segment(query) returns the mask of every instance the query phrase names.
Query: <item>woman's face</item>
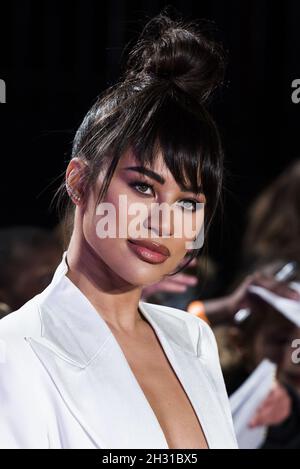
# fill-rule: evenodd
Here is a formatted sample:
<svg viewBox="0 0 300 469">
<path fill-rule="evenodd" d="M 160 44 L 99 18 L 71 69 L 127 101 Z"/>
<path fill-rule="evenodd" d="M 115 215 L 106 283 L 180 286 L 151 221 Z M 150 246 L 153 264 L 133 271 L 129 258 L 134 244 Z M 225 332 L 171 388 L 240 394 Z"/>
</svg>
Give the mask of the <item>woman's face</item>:
<svg viewBox="0 0 300 469">
<path fill-rule="evenodd" d="M 184 192 L 175 181 L 171 173 L 165 165 L 160 154 L 150 172 L 145 173 L 129 149 L 120 160 L 116 169 L 105 197 L 95 211 L 95 206 L 102 183 L 104 175 L 100 174 L 94 188 L 90 190 L 82 211 L 82 241 L 88 248 L 95 258 L 113 273 L 117 274 L 120 278 L 133 285 L 140 286 L 157 282 L 165 275 L 174 271 L 187 252 L 188 248 L 187 242 L 191 242 L 200 231 L 204 222 L 204 207 L 205 199 L 204 194 L 196 194 L 192 192 Z M 163 255 L 148 249 L 136 243 L 141 241 L 145 241 L 157 243 L 168 251 L 169 255 Z M 164 217 L 156 211 L 160 204 L 165 204 Z M 173 210 L 168 214 L 168 208 Z"/>
</svg>

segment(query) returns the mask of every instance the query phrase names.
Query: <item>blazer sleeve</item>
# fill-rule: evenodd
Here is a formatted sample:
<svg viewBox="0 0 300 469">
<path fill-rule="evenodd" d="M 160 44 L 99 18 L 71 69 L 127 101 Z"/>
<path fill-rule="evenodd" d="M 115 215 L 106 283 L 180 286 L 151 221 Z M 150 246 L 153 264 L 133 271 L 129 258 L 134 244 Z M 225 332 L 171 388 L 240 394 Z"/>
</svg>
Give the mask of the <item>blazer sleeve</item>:
<svg viewBox="0 0 300 469">
<path fill-rule="evenodd" d="M 46 421 L 43 417 L 42 398 L 39 396 L 37 378 L 34 374 L 26 357 L 27 348 L 17 345 L 14 340 L 3 339 L 0 332 L 0 443 L 0 449 L 45 449 L 49 447 L 47 435 Z"/>
</svg>

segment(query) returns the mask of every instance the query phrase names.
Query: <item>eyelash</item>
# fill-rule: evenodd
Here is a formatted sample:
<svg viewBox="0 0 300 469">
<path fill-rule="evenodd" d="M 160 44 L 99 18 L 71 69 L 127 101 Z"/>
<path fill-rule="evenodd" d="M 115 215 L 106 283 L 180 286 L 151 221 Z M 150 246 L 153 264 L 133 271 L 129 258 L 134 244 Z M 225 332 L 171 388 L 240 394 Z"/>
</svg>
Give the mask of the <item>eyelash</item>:
<svg viewBox="0 0 300 469">
<path fill-rule="evenodd" d="M 153 185 L 150 184 L 146 182 L 140 181 L 134 181 L 128 184 L 140 194 L 148 196 L 150 194 L 145 194 L 137 189 L 136 190 L 136 186 L 146 186 L 147 188 L 151 188 L 153 194 L 155 193 Z M 197 210 L 196 208 L 196 204 L 199 203 L 197 200 L 193 199 L 181 199 L 187 202 L 192 202 L 193 204 L 193 209 L 187 209 L 190 210 L 191 212 L 195 212 Z"/>
</svg>

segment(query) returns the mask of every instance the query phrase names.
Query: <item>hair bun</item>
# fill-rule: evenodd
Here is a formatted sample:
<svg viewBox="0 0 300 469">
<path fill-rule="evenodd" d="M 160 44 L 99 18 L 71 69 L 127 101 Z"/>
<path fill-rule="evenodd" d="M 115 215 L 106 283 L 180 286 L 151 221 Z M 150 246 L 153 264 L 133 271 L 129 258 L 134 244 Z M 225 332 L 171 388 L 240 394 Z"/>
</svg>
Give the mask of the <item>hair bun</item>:
<svg viewBox="0 0 300 469">
<path fill-rule="evenodd" d="M 181 21 L 175 21 L 165 14 L 161 13 L 149 21 L 144 28 L 136 45 L 129 55 L 127 74 L 127 78 L 137 77 L 148 82 L 152 79 L 168 80 L 185 92 L 204 103 L 211 94 L 222 82 L 224 78 L 225 56 L 223 49 L 219 44 L 205 37 L 197 28 L 196 23 L 185 23 Z"/>
</svg>

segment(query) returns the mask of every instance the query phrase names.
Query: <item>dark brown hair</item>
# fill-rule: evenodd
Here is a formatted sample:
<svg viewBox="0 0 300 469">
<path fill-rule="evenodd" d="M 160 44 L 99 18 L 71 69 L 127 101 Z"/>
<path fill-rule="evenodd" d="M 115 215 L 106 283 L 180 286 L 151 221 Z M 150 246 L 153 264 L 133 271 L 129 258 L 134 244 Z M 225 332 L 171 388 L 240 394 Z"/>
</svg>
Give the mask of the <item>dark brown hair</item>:
<svg viewBox="0 0 300 469">
<path fill-rule="evenodd" d="M 90 167 L 87 183 L 88 187 L 95 182 L 100 170 L 106 169 L 106 178 L 99 194 L 98 203 L 104 197 L 118 162 L 128 147 L 132 148 L 137 159 L 143 165 L 152 165 L 160 150 L 166 165 L 179 185 L 184 187 L 191 187 L 193 192 L 203 191 L 206 197 L 205 232 L 206 234 L 221 197 L 223 170 L 223 154 L 220 136 L 216 125 L 208 109 L 208 104 L 213 91 L 222 83 L 224 75 L 224 54 L 221 45 L 203 36 L 196 23 L 186 23 L 181 19 L 172 19 L 164 11 L 146 24 L 136 44 L 131 51 L 124 71 L 119 81 L 101 94 L 86 115 L 75 136 L 72 151 L 72 157 L 78 157 L 87 161 Z M 65 220 L 72 228 L 73 210 L 70 202 Z M 189 261 L 198 254 L 199 250 L 193 250 Z M 64 183 L 59 191 L 65 192 Z"/>
<path fill-rule="evenodd" d="M 300 160 L 296 160 L 255 200 L 249 212 L 249 221 L 243 244 L 243 252 L 244 262 L 255 264 L 259 261 L 265 263 L 280 258 L 287 261 L 295 261 L 300 262 Z"/>
</svg>

